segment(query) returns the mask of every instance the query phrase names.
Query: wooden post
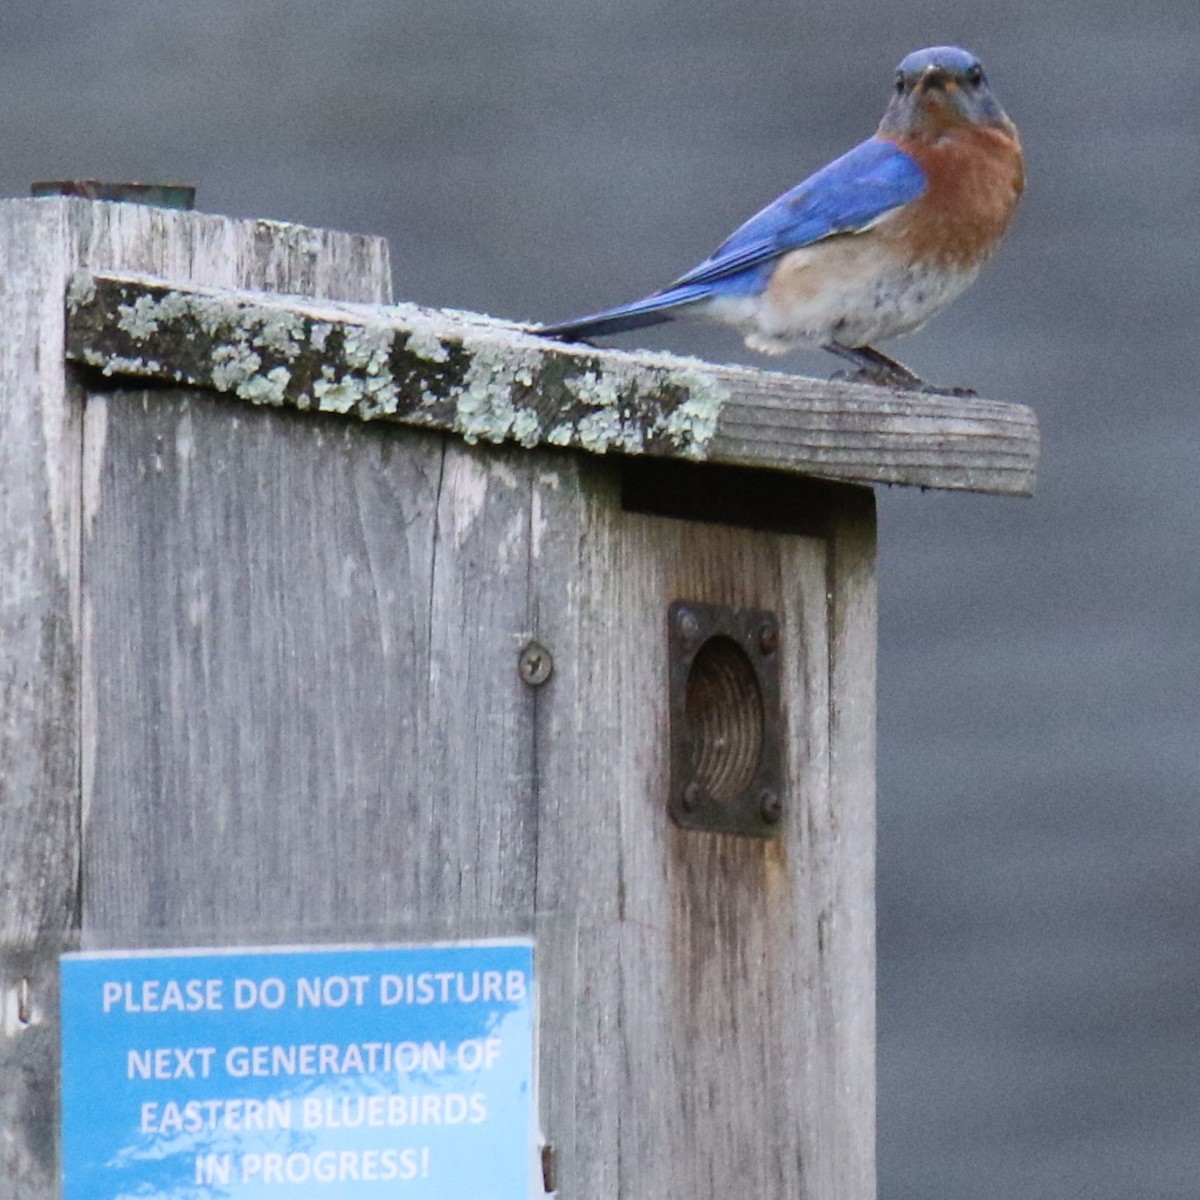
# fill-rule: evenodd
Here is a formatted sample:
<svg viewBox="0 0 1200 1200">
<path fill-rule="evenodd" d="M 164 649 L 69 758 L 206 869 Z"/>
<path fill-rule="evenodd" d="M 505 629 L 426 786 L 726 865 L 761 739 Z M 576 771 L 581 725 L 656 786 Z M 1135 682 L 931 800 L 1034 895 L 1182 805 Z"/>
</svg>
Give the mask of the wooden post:
<svg viewBox="0 0 1200 1200">
<path fill-rule="evenodd" d="M 0 933 L 4 1016 L 0 1051 L 0 1196 L 56 1196 L 57 956 L 88 918 L 80 835 L 90 833 L 84 808 L 94 761 L 86 749 L 83 673 L 88 664 L 90 610 L 82 598 L 83 533 L 91 517 L 102 450 L 95 436 L 85 440 L 84 393 L 64 368 L 64 303 L 68 279 L 80 269 L 149 273 L 214 288 L 250 288 L 376 303 L 391 299 L 386 243 L 378 239 L 132 205 L 94 203 L 73 199 L 0 201 L 0 648 Z M 152 805 L 171 801 L 159 790 Z"/>
<path fill-rule="evenodd" d="M 1028 410 L 988 402 L 905 395 L 682 360 L 558 346 L 481 319 L 388 307 L 386 250 L 373 240 L 120 205 L 39 199 L 2 209 L 4 433 L 0 448 L 3 692 L 0 733 L 5 1019 L 0 1045 L 5 1130 L 0 1194 L 55 1195 L 55 955 L 75 937 L 93 946 L 355 941 L 534 933 L 538 952 L 542 1124 L 558 1190 L 566 1197 L 750 1195 L 858 1200 L 874 1195 L 874 512 L 870 481 L 1025 493 L 1032 485 L 1037 429 Z M 675 601 L 773 613 L 779 628 L 783 794 L 775 838 L 681 829 L 670 818 L 668 609 Z"/>
</svg>

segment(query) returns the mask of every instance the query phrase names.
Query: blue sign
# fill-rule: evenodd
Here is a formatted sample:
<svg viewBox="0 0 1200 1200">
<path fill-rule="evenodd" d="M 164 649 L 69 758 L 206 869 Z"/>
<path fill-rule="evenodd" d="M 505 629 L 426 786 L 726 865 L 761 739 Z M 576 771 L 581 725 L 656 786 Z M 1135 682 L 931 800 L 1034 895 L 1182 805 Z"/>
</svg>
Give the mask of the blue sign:
<svg viewBox="0 0 1200 1200">
<path fill-rule="evenodd" d="M 225 1197 L 241 1200 L 319 1197 L 355 1200 L 529 1200 L 535 1155 L 533 943 L 525 939 L 408 947 L 257 949 L 67 954 L 61 960 L 62 1048 L 62 1163 L 64 1200 Z"/>
</svg>

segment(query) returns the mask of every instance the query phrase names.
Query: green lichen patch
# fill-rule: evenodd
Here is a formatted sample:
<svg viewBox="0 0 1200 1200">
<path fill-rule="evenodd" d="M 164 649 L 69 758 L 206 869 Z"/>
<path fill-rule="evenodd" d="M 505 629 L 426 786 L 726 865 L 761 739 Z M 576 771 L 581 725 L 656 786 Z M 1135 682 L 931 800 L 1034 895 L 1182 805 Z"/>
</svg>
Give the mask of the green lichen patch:
<svg viewBox="0 0 1200 1200">
<path fill-rule="evenodd" d="M 454 431 L 468 442 L 570 445 L 592 453 L 666 453 L 703 459 L 728 390 L 696 361 L 566 346 L 478 315 L 436 312 L 408 304 L 386 307 L 288 304 L 259 297 L 170 287 L 158 281 L 81 276 L 73 282 L 67 301 L 71 312 L 69 353 L 88 365 L 140 375 L 156 374 L 234 395 L 248 402 L 376 419 L 390 419 Z"/>
</svg>

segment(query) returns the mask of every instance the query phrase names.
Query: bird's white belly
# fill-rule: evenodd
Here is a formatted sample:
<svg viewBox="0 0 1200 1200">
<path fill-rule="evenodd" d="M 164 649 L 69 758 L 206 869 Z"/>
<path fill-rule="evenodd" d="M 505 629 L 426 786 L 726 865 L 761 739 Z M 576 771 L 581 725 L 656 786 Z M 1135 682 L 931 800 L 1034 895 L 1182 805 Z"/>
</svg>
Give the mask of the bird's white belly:
<svg viewBox="0 0 1200 1200">
<path fill-rule="evenodd" d="M 849 237 L 830 239 L 783 255 L 767 287 L 757 296 L 715 297 L 704 303 L 707 317 L 742 329 L 749 347 L 765 353 L 782 353 L 799 345 L 822 346 L 834 342 L 854 347 L 913 332 L 960 295 L 975 279 L 979 269 L 955 270 L 902 264 L 865 239 Z"/>
</svg>

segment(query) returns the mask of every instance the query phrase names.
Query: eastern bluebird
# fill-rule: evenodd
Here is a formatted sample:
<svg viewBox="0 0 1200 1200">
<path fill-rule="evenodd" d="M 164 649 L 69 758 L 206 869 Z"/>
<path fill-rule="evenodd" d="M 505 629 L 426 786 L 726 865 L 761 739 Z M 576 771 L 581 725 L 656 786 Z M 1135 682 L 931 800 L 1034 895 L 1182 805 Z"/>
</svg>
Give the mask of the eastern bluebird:
<svg viewBox="0 0 1200 1200">
<path fill-rule="evenodd" d="M 857 377 L 904 388 L 927 388 L 919 377 L 868 343 L 913 332 L 968 288 L 1006 230 L 1024 187 L 1023 157 L 1016 128 L 993 96 L 978 59 L 959 47 L 932 47 L 912 52 L 898 66 L 892 98 L 875 135 L 800 183 L 742 225 L 711 256 L 668 287 L 637 301 L 533 332 L 567 341 L 654 325 L 685 313 L 734 325 L 752 349 L 775 355 L 798 346 L 821 347 L 856 365 Z"/>
</svg>

